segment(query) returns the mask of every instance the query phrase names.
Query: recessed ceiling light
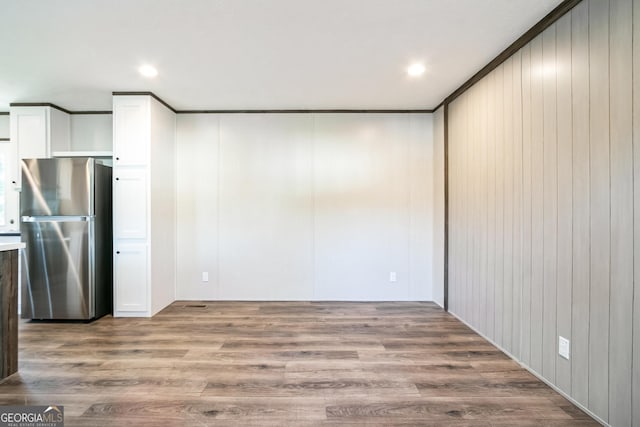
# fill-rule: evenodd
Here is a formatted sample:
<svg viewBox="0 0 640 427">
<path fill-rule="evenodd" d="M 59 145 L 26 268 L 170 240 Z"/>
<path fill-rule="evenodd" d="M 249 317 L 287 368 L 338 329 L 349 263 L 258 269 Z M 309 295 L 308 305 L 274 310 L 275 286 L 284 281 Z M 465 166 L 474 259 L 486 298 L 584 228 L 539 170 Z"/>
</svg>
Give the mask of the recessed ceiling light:
<svg viewBox="0 0 640 427">
<path fill-rule="evenodd" d="M 419 63 L 414 63 L 408 67 L 407 72 L 410 76 L 415 77 L 422 75 L 425 71 L 425 66 Z"/>
<path fill-rule="evenodd" d="M 152 78 L 158 76 L 158 72 L 156 68 L 150 65 L 143 65 L 138 68 L 139 73 L 143 76 L 148 78 Z"/>
</svg>

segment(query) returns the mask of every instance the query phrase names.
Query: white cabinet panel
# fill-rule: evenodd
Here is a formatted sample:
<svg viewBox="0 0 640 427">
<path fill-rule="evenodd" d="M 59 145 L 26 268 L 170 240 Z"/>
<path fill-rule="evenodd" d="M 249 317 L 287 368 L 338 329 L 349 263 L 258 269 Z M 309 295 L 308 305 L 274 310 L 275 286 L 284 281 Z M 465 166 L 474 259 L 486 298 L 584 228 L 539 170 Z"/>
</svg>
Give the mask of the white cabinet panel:
<svg viewBox="0 0 640 427">
<path fill-rule="evenodd" d="M 114 173 L 114 237 L 117 239 L 146 239 L 147 235 L 147 168 L 115 168 Z"/>
<path fill-rule="evenodd" d="M 19 230 L 18 212 L 19 194 L 16 190 L 17 180 L 16 174 L 17 172 L 17 156 L 15 143 L 7 141 L 0 141 L 0 204 L 0 230 L 4 232 L 15 231 Z"/>
<path fill-rule="evenodd" d="M 11 139 L 18 145 L 18 155 L 20 159 L 29 158 L 49 158 L 53 150 L 69 150 L 70 144 L 70 117 L 67 113 L 48 106 L 25 106 L 23 107 L 12 107 L 10 115 Z"/>
<path fill-rule="evenodd" d="M 8 114 L 6 114 L 0 113 L 0 138 L 10 138 L 10 118 Z"/>
<path fill-rule="evenodd" d="M 114 259 L 114 273 L 116 287 L 115 312 L 144 312 L 148 310 L 148 301 L 147 252 L 147 244 L 121 244 L 116 246 L 116 253 Z"/>
<path fill-rule="evenodd" d="M 13 107 L 11 113 L 11 138 L 18 143 L 18 151 L 20 159 L 27 158 L 45 158 L 49 157 L 48 141 L 49 137 L 48 132 L 48 120 L 47 107 L 27 107 L 17 108 Z"/>
<path fill-rule="evenodd" d="M 149 107 L 149 97 L 125 96 L 127 97 L 114 98 L 113 132 L 114 138 L 114 166 L 134 166 L 147 165 L 149 157 L 150 124 Z"/>
</svg>

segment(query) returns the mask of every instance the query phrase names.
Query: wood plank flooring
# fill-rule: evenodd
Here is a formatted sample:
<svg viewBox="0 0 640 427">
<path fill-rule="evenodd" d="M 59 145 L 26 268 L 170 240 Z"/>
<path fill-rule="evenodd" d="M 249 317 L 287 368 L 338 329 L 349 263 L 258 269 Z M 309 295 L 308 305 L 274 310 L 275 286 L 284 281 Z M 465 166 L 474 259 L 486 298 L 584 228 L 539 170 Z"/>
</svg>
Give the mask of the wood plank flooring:
<svg viewBox="0 0 640 427">
<path fill-rule="evenodd" d="M 0 404 L 59 404 L 64 406 L 67 426 L 228 426 L 414 425 L 427 426 L 585 426 L 598 424 L 449 314 L 432 303 L 176 302 L 151 319 L 103 318 L 89 324 L 20 322 L 20 371 L 0 383 Z"/>
</svg>

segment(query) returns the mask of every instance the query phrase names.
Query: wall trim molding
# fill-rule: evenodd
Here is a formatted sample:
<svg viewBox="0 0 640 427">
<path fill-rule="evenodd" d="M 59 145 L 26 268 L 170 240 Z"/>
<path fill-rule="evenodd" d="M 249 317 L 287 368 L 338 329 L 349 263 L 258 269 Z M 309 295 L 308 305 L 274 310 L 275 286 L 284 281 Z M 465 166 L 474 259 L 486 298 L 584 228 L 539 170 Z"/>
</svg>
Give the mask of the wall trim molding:
<svg viewBox="0 0 640 427">
<path fill-rule="evenodd" d="M 291 114 L 298 113 L 302 114 L 325 113 L 375 113 L 419 113 L 432 114 L 435 110 L 427 109 L 247 109 L 243 110 L 178 110 L 176 114 Z"/>
<path fill-rule="evenodd" d="M 100 111 L 96 110 L 82 111 L 72 111 L 64 108 L 52 103 L 40 102 L 18 102 L 16 103 L 10 103 L 10 107 L 40 107 L 44 106 L 53 108 L 63 112 L 71 115 L 82 114 L 87 115 L 112 114 L 112 111 L 106 111 L 108 110 Z M 9 112 L 0 112 L 0 115 L 9 115 Z"/>
<path fill-rule="evenodd" d="M 70 111 L 70 114 L 75 115 L 108 115 L 113 114 L 113 112 L 108 110 L 101 111 L 97 110 L 91 110 L 87 111 Z"/>
<path fill-rule="evenodd" d="M 10 107 L 50 107 L 58 110 L 68 114 L 72 113 L 68 110 L 64 108 L 52 103 L 42 102 L 17 102 L 15 103 L 10 103 Z"/>
<path fill-rule="evenodd" d="M 152 92 L 148 91 L 129 91 L 119 92 L 115 91 L 111 93 L 114 96 L 150 96 L 155 99 L 163 105 L 174 113 L 178 112 L 170 105 L 162 99 Z"/>
</svg>

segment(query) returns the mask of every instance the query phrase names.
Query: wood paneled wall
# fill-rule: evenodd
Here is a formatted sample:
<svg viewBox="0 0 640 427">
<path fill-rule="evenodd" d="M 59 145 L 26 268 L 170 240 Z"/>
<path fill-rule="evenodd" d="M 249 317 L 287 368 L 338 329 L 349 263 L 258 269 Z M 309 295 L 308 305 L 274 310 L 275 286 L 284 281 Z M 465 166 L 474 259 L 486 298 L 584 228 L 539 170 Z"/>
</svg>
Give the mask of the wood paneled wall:
<svg viewBox="0 0 640 427">
<path fill-rule="evenodd" d="M 450 310 L 513 356 L 603 420 L 614 426 L 640 425 L 640 0 L 585 0 L 449 105 L 449 286 Z M 569 338 L 572 350 L 568 361 L 558 355 L 558 336 Z"/>
</svg>

